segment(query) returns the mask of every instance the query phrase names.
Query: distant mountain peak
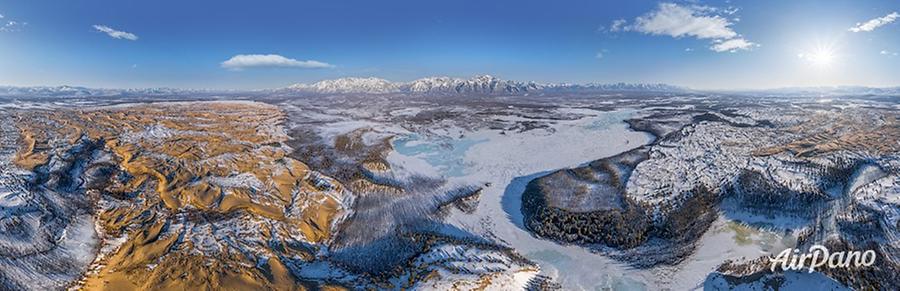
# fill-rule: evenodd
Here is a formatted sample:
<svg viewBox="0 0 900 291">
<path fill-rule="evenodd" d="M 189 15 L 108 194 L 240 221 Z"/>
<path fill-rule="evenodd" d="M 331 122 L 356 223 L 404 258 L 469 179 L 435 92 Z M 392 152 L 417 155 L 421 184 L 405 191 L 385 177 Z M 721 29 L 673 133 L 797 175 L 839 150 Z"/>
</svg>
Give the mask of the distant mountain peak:
<svg viewBox="0 0 900 291">
<path fill-rule="evenodd" d="M 320 81 L 312 84 L 293 84 L 287 88 L 292 90 L 307 91 L 318 93 L 371 93 L 375 94 L 394 93 L 399 92 L 398 85 L 387 80 L 373 77 L 348 77 L 336 79 Z"/>
<path fill-rule="evenodd" d="M 108 96 L 172 96 L 204 94 L 209 95 L 245 93 L 260 94 L 270 93 L 295 95 L 300 94 L 386 94 L 431 95 L 437 96 L 450 95 L 508 95 L 580 93 L 607 92 L 685 92 L 689 89 L 663 84 L 630 84 L 626 83 L 604 84 L 572 84 L 566 83 L 546 84 L 508 80 L 486 74 L 464 78 L 438 76 L 426 77 L 407 82 L 395 82 L 375 77 L 348 77 L 324 80 L 309 84 L 300 83 L 277 89 L 253 90 L 196 90 L 161 88 L 123 89 L 108 89 L 88 88 L 68 85 L 58 86 L 18 87 L 0 86 L 0 97 L 85 97 Z"/>
<path fill-rule="evenodd" d="M 383 79 L 373 78 L 345 78 L 321 81 L 311 84 L 297 84 L 289 86 L 285 89 L 314 93 L 330 94 L 337 93 L 370 93 L 374 94 L 393 93 L 424 94 L 485 94 L 489 95 L 498 94 L 517 94 L 540 90 L 544 87 L 533 82 L 520 82 L 504 80 L 491 75 L 476 75 L 469 79 L 465 79 L 442 76 L 425 77 L 408 82 L 391 82 Z"/>
</svg>

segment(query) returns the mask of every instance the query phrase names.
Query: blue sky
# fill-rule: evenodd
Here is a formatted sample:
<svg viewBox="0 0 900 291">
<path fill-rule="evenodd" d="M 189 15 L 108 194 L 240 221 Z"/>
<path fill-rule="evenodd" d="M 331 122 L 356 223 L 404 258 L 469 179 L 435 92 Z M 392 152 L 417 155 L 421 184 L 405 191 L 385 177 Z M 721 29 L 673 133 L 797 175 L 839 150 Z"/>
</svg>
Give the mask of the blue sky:
<svg viewBox="0 0 900 291">
<path fill-rule="evenodd" d="M 132 1 L 84 1 L 0 0 L 0 85 L 77 85 L 95 87 L 159 87 L 245 89 L 280 87 L 295 83 L 350 76 L 373 76 L 398 81 L 441 75 L 467 77 L 477 74 L 490 74 L 509 79 L 548 82 L 659 82 L 705 89 L 768 88 L 790 86 L 847 85 L 900 86 L 900 1 L 514 1 Z"/>
</svg>

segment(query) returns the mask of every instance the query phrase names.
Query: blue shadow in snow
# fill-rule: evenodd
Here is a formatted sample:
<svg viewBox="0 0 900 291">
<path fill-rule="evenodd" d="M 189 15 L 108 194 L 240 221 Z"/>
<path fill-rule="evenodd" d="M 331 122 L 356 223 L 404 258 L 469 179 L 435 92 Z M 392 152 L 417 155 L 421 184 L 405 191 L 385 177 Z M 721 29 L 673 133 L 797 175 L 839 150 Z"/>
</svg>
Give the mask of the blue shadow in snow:
<svg viewBox="0 0 900 291">
<path fill-rule="evenodd" d="M 514 178 L 507 186 L 504 191 L 501 201 L 502 207 L 508 219 L 516 226 L 523 230 L 528 231 L 524 225 L 524 220 L 522 212 L 522 195 L 528 183 L 537 178 L 539 178 L 556 171 L 555 169 L 550 171 L 544 171 Z"/>
</svg>

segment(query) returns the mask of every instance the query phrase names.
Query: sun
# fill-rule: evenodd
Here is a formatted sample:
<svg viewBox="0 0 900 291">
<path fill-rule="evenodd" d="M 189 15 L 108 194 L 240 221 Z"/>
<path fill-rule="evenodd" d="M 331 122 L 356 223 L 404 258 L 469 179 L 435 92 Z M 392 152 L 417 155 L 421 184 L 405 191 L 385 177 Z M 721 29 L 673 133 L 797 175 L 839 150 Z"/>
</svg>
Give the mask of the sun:
<svg viewBox="0 0 900 291">
<path fill-rule="evenodd" d="M 809 61 L 813 64 L 817 66 L 828 66 L 832 64 L 835 56 L 831 50 L 823 49 L 819 49 L 810 54 Z"/>
<path fill-rule="evenodd" d="M 828 67 L 832 65 L 836 59 L 836 55 L 835 51 L 832 47 L 828 46 L 817 46 L 812 50 L 806 53 L 802 53 L 798 54 L 799 58 L 804 60 L 810 64 L 816 67 Z"/>
</svg>

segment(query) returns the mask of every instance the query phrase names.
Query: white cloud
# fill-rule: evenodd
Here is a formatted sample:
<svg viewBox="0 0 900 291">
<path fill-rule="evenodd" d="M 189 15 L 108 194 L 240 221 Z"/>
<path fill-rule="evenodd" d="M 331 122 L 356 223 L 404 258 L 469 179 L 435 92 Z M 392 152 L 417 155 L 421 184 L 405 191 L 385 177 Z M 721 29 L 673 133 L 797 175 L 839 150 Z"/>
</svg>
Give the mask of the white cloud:
<svg viewBox="0 0 900 291">
<path fill-rule="evenodd" d="M 724 41 L 716 42 L 709 48 L 712 50 L 718 52 L 736 52 L 742 50 L 748 50 L 760 45 L 750 42 L 743 38 L 732 38 Z"/>
<path fill-rule="evenodd" d="M 740 8 L 733 7 L 729 7 L 725 9 L 724 8 L 723 12 L 728 15 L 733 15 L 740 11 Z"/>
<path fill-rule="evenodd" d="M 613 20 L 613 22 L 611 23 L 609 31 L 613 32 L 617 32 L 622 30 L 627 22 L 625 19 L 616 19 L 618 20 Z"/>
<path fill-rule="evenodd" d="M 710 49 L 717 52 L 733 52 L 741 50 L 748 50 L 759 45 L 746 39 L 732 29 L 733 22 L 719 14 L 730 15 L 737 13 L 738 8 L 729 8 L 723 9 L 707 6 L 694 5 L 686 6 L 673 3 L 660 3 L 656 9 L 636 18 L 631 25 L 622 24 L 622 31 L 633 31 L 653 35 L 663 35 L 677 38 L 688 37 L 713 40 Z"/>
<path fill-rule="evenodd" d="M 601 51 L 602 52 L 598 52 L 595 54 L 595 58 L 600 59 L 602 59 L 604 57 L 604 53 Z"/>
<path fill-rule="evenodd" d="M 657 10 L 650 12 L 635 19 L 635 23 L 631 27 L 632 30 L 644 33 L 656 35 L 666 35 L 678 38 L 678 37 L 689 36 L 704 39 L 714 39 L 733 38 L 738 34 L 729 27 L 732 23 L 727 19 L 717 15 L 710 15 L 706 14 L 711 9 L 700 7 L 693 7 L 683 6 L 673 3 L 660 3 Z"/>
<path fill-rule="evenodd" d="M 221 67 L 233 70 L 240 70 L 245 68 L 258 67 L 288 67 L 313 69 L 318 68 L 333 68 L 334 66 L 330 64 L 313 60 L 302 61 L 285 57 L 277 54 L 252 54 L 242 55 L 236 55 L 229 59 L 221 63 Z"/>
<path fill-rule="evenodd" d="M 899 53 L 886 50 L 882 50 L 879 52 L 881 55 L 894 56 L 898 56 L 898 54 Z"/>
<path fill-rule="evenodd" d="M 111 37 L 117 39 L 125 39 L 133 41 L 137 40 L 139 38 L 136 35 L 128 32 L 122 31 L 117 30 L 104 25 L 93 25 L 93 28 L 101 32 L 105 33 Z"/>
<path fill-rule="evenodd" d="M 885 16 L 877 18 L 875 18 L 863 23 L 857 23 L 856 26 L 850 28 L 849 31 L 854 32 L 869 32 L 874 30 L 880 27 L 891 23 L 895 21 L 900 15 L 898 12 L 893 12 Z"/>
</svg>

